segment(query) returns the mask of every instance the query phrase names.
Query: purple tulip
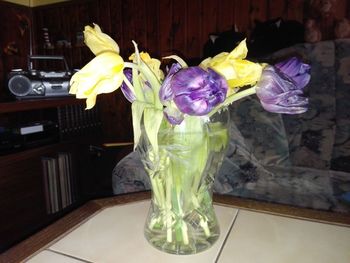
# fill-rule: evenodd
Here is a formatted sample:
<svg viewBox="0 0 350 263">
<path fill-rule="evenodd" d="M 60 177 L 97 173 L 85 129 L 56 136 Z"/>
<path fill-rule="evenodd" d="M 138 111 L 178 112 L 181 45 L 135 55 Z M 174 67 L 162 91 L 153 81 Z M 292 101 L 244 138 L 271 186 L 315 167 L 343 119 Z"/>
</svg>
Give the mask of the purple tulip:
<svg viewBox="0 0 350 263">
<path fill-rule="evenodd" d="M 226 80 L 221 75 L 210 69 L 207 71 L 199 67 L 190 67 L 179 70 L 175 68 L 175 72 L 170 77 L 166 79 L 165 84 L 162 85 L 160 92 L 161 99 L 164 104 L 168 101 L 173 100 L 177 108 L 183 113 L 190 115 L 200 116 L 208 114 L 214 107 L 225 100 L 228 87 Z"/>
<path fill-rule="evenodd" d="M 165 79 L 164 80 L 160 89 L 159 96 L 162 103 L 166 105 L 167 103 L 167 101 L 171 100 L 173 96 L 173 92 L 171 86 L 171 82 L 172 78 L 176 72 L 177 73 L 181 68 L 181 65 L 178 63 L 173 63 Z"/>
<path fill-rule="evenodd" d="M 132 102 L 136 100 L 136 98 L 133 92 L 127 85 L 123 80 L 123 82 L 121 86 L 121 90 L 127 100 L 132 103 Z M 130 69 L 125 69 L 124 72 L 125 77 L 129 80 L 130 83 L 132 83 L 132 70 Z"/>
<path fill-rule="evenodd" d="M 286 62 L 280 63 L 275 66 L 266 66 L 263 71 L 260 79 L 257 84 L 256 93 L 264 109 L 271 112 L 290 114 L 298 114 L 307 111 L 308 99 L 302 96 L 303 94 L 303 88 L 306 86 L 310 79 L 309 70 L 310 69 L 309 65 L 301 63 L 300 61 L 296 61 L 294 57 Z"/>
<path fill-rule="evenodd" d="M 310 80 L 310 65 L 301 62 L 301 60 L 295 57 L 290 58 L 279 63 L 275 64 L 275 67 L 279 69 L 280 71 L 288 76 L 293 79 L 293 80 L 299 88 L 302 88 L 306 86 Z"/>
</svg>

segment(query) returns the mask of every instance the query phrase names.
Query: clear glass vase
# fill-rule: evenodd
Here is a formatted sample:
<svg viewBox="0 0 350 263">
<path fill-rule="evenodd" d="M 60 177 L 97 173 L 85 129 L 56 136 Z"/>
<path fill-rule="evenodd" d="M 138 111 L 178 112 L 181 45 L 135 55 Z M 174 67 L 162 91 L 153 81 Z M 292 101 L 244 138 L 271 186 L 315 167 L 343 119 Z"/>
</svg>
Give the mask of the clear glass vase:
<svg viewBox="0 0 350 263">
<path fill-rule="evenodd" d="M 151 181 L 152 191 L 151 204 L 144 228 L 145 236 L 149 243 L 158 249 L 173 254 L 193 254 L 207 249 L 213 245 L 218 238 L 220 231 L 212 203 L 212 188 L 215 176 L 222 162 L 228 141 L 229 111 L 224 109 L 210 117 L 206 116 L 186 116 L 184 121 L 179 125 L 171 125 L 164 119 L 158 133 L 158 151 L 153 150 L 143 125 L 141 125 L 141 136 L 138 148 L 143 163 Z"/>
</svg>

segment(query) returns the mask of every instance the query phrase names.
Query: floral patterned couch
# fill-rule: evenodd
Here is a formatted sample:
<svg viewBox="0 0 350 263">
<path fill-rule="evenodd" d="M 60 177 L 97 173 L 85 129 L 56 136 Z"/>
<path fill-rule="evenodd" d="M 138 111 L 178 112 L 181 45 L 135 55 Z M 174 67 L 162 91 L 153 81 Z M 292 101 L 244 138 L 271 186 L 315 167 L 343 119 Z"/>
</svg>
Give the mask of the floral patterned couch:
<svg viewBox="0 0 350 263">
<path fill-rule="evenodd" d="M 270 63 L 294 55 L 301 57 L 303 61 L 311 64 L 311 79 L 306 91 L 310 101 L 309 109 L 306 113 L 298 115 L 285 115 L 270 113 L 263 110 L 255 96 L 250 97 L 237 102 L 230 106 L 231 121 L 230 142 L 226 156 L 214 184 L 214 192 L 246 198 L 318 209 L 341 212 L 350 212 L 350 38 L 332 41 L 326 41 L 313 44 L 300 44 L 278 51 L 265 59 Z M 114 194 L 119 194 L 150 189 L 150 184 L 137 153 L 132 152 L 118 163 L 113 171 L 112 177 Z"/>
</svg>

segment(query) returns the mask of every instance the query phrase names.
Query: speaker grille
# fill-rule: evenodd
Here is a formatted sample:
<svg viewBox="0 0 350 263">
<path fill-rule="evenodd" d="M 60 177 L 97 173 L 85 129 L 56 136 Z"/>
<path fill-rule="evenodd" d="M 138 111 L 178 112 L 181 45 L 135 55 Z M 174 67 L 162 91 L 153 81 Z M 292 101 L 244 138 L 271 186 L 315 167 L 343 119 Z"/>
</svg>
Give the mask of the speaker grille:
<svg viewBox="0 0 350 263">
<path fill-rule="evenodd" d="M 17 96 L 24 96 L 28 94 L 31 90 L 31 81 L 26 77 L 22 75 L 16 75 L 11 78 L 10 79 L 8 85 L 10 92 Z"/>
</svg>

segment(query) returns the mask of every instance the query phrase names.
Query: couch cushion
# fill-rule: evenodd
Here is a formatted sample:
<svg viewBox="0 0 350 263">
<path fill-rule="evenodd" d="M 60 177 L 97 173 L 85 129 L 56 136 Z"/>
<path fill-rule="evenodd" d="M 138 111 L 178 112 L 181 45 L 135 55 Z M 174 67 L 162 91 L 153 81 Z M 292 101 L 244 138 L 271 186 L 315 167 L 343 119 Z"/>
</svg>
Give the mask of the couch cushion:
<svg viewBox="0 0 350 263">
<path fill-rule="evenodd" d="M 229 106 L 231 120 L 230 141 L 232 145 L 239 145 L 244 163 L 246 160 L 255 159 L 262 165 L 289 165 L 289 150 L 287 137 L 285 131 L 283 120 L 280 114 L 271 113 L 264 110 L 256 96 L 254 95 L 235 102 Z M 231 161 L 239 161 L 234 156 Z M 240 161 L 238 164 L 242 164 Z"/>
<path fill-rule="evenodd" d="M 350 172 L 350 102 L 350 39 L 335 40 L 336 48 L 336 92 L 336 124 L 335 141 L 332 158 L 332 169 L 337 170 Z"/>
</svg>

